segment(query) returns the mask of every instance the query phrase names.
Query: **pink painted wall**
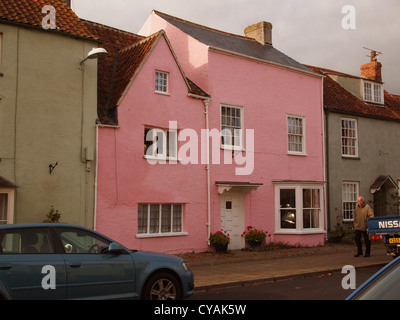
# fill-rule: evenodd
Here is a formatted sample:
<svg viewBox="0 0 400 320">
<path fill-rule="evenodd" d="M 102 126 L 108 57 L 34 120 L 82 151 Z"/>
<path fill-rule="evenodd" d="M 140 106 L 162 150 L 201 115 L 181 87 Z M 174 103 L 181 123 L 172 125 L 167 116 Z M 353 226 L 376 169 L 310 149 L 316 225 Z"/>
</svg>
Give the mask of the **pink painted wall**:
<svg viewBox="0 0 400 320">
<path fill-rule="evenodd" d="M 187 76 L 210 94 L 212 98 L 210 105 L 210 128 L 220 128 L 220 107 L 221 103 L 244 107 L 244 129 L 254 129 L 255 139 L 254 170 L 250 176 L 235 176 L 235 165 L 212 165 L 211 170 L 212 219 L 211 221 L 212 231 L 216 231 L 220 226 L 220 200 L 215 181 L 230 181 L 263 183 L 262 187 L 245 196 L 245 225 L 253 225 L 273 233 L 276 229 L 277 209 L 275 203 L 275 187 L 273 181 L 305 181 L 324 182 L 324 165 L 322 99 L 322 78 L 273 66 L 208 50 L 207 46 L 190 37 L 174 26 L 169 24 L 153 12 L 142 29 L 142 33 L 159 31 L 160 27 L 165 30 Z M 306 117 L 306 156 L 289 155 L 287 151 L 287 134 L 286 117 L 289 114 Z M 323 230 L 316 233 L 304 234 L 278 234 L 272 240 L 310 246 L 323 244 L 325 235 Z M 326 224 L 325 204 L 322 204 L 323 215 L 322 228 Z"/>
<path fill-rule="evenodd" d="M 192 128 L 198 133 L 205 127 L 205 117 L 202 101 L 187 97 L 187 88 L 164 38 L 157 46 L 133 83 L 119 108 L 119 118 L 120 128 L 99 128 L 99 165 L 97 230 L 110 236 L 132 248 L 173 253 L 208 250 L 207 207 L 207 178 L 204 164 L 148 164 L 143 155 L 144 126 L 168 128 L 169 121 L 178 121 L 178 129 Z M 236 164 L 211 164 L 211 232 L 217 231 L 221 227 L 220 198 L 215 181 L 224 181 L 263 183 L 259 189 L 244 196 L 244 226 L 252 225 L 274 234 L 272 241 L 279 241 L 310 246 L 324 244 L 324 231 L 313 234 L 275 234 L 277 210 L 275 203 L 275 181 L 287 180 L 324 182 L 322 105 L 321 78 L 210 51 L 205 46 L 159 18 L 153 13 L 142 29 L 150 34 L 162 27 L 166 32 L 185 74 L 213 98 L 209 106 L 209 128 L 220 130 L 220 103 L 242 106 L 244 113 L 244 129 L 254 129 L 254 169 L 249 175 L 239 176 L 235 174 Z M 167 237 L 137 238 L 137 215 L 139 203 L 184 203 L 184 231 L 187 235 Z M 306 117 L 306 156 L 287 155 L 286 114 L 300 115 Z M 155 69 L 170 72 L 170 96 L 154 94 L 154 73 Z M 217 148 L 221 162 L 224 158 L 224 151 Z"/>
<path fill-rule="evenodd" d="M 199 132 L 204 124 L 204 112 L 201 100 L 188 97 L 188 89 L 164 38 L 162 37 L 130 88 L 119 107 L 119 128 L 99 127 L 99 136 L 98 197 L 96 227 L 98 231 L 104 233 L 131 248 L 165 252 L 183 252 L 204 250 L 208 238 L 206 225 L 207 215 L 206 177 L 204 165 L 159 164 L 151 165 L 144 157 L 144 126 L 168 129 L 170 121 L 177 121 L 178 129 L 193 128 Z M 137 238 L 138 203 L 173 203 L 184 204 L 184 230 L 188 235 L 171 237 Z M 158 94 L 154 92 L 155 70 L 169 71 L 169 95 Z"/>
</svg>

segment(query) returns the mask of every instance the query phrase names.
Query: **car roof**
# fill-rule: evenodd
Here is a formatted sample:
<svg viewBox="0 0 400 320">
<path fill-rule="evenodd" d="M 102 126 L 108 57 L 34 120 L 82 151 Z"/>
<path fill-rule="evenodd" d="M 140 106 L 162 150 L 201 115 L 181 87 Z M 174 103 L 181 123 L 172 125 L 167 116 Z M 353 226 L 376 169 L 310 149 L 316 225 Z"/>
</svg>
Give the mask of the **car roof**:
<svg viewBox="0 0 400 320">
<path fill-rule="evenodd" d="M 88 230 L 93 231 L 93 230 L 83 226 L 76 225 L 64 223 L 27 223 L 23 224 L 10 224 L 0 225 L 0 230 L 4 229 L 21 228 L 35 228 L 42 227 L 46 228 L 55 227 L 68 227 L 79 228 Z"/>
</svg>

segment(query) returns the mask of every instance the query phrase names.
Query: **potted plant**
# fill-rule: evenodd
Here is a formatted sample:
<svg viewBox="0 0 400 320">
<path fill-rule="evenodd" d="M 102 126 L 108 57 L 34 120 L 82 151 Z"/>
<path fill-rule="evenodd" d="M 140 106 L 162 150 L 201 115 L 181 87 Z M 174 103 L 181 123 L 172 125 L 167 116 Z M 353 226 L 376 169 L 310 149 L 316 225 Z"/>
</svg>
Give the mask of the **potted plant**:
<svg viewBox="0 0 400 320">
<path fill-rule="evenodd" d="M 247 243 L 248 243 L 250 247 L 256 247 L 260 246 L 263 241 L 265 240 L 268 233 L 267 231 L 264 231 L 260 229 L 257 229 L 251 226 L 248 226 L 246 231 L 243 232 L 241 236 L 246 238 L 245 239 Z"/>
<path fill-rule="evenodd" d="M 210 233 L 210 235 L 209 239 L 210 245 L 214 246 L 216 252 L 226 252 L 228 246 L 230 242 L 230 238 L 226 231 L 220 230 L 214 233 Z"/>
<path fill-rule="evenodd" d="M 46 216 L 46 219 L 43 220 L 43 222 L 48 223 L 58 223 L 61 217 L 61 215 L 58 210 L 55 209 L 53 205 L 52 207 L 51 205 L 50 210 Z"/>
</svg>

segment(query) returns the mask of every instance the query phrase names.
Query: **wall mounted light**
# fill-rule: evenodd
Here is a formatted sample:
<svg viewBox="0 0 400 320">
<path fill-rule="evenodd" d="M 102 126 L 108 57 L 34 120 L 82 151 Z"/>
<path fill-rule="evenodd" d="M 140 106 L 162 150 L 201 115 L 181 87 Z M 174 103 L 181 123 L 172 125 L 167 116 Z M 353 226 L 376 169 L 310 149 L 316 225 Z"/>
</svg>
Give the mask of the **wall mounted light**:
<svg viewBox="0 0 400 320">
<path fill-rule="evenodd" d="M 86 60 L 91 59 L 95 59 L 104 56 L 104 55 L 108 54 L 107 50 L 103 48 L 93 48 L 88 54 L 86 58 L 81 61 L 80 62 L 81 66 Z"/>
</svg>

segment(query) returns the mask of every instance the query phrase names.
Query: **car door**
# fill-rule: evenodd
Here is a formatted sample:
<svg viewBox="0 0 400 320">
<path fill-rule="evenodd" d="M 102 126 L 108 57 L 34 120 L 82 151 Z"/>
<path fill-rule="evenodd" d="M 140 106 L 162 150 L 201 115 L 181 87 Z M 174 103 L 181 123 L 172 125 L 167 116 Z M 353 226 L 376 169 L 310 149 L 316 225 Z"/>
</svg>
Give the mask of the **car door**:
<svg viewBox="0 0 400 320">
<path fill-rule="evenodd" d="M 131 298 L 137 296 L 135 292 L 135 273 L 134 262 L 130 254 L 126 253 L 117 254 L 108 252 L 107 249 L 111 241 L 99 235 L 88 230 L 77 228 L 58 228 L 58 232 L 65 252 L 63 256 L 66 263 L 67 281 L 68 288 L 67 295 L 67 299 L 102 298 L 106 299 L 121 298 Z"/>
<path fill-rule="evenodd" d="M 5 229 L 0 232 L 0 284 L 5 298 L 20 299 L 66 299 L 66 277 L 65 262 L 61 255 L 55 253 L 51 236 L 48 228 L 18 228 L 14 229 Z"/>
</svg>

